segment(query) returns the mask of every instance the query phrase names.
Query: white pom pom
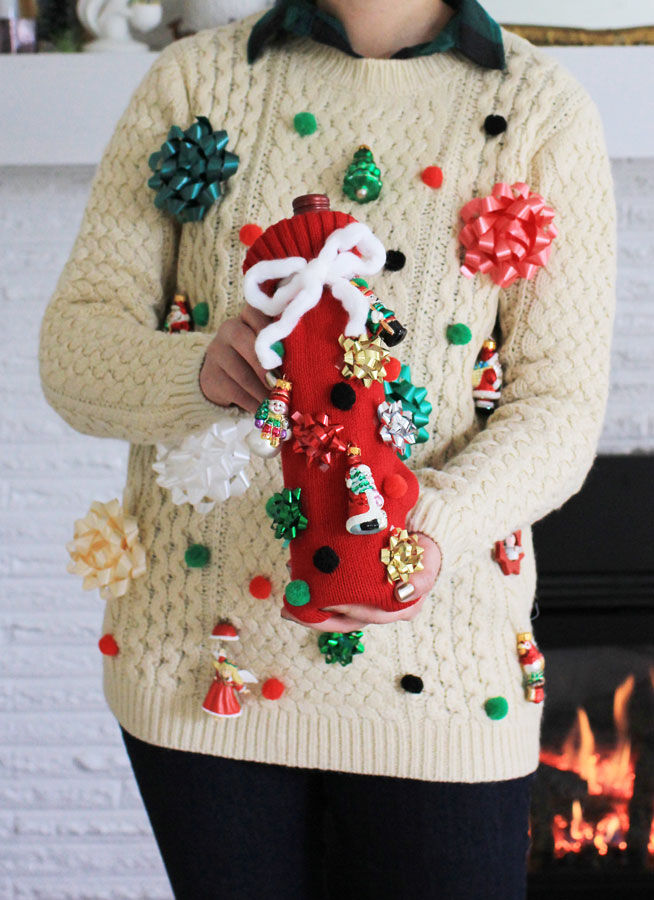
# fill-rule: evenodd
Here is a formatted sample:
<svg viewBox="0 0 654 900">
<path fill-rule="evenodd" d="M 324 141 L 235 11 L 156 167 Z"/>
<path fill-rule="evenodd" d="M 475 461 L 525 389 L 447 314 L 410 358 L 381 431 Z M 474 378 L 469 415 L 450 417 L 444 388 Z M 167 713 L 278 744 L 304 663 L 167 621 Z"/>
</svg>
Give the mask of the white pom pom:
<svg viewBox="0 0 654 900">
<path fill-rule="evenodd" d="M 205 432 L 189 435 L 177 446 L 157 444 L 157 458 L 152 468 L 158 475 L 157 484 L 171 491 L 172 502 L 178 506 L 189 502 L 201 515 L 210 512 L 217 502 L 223 502 L 231 496 L 242 496 L 250 484 L 245 470 L 251 456 L 245 438 L 254 426 L 250 417 L 235 420 L 226 415 Z"/>
</svg>

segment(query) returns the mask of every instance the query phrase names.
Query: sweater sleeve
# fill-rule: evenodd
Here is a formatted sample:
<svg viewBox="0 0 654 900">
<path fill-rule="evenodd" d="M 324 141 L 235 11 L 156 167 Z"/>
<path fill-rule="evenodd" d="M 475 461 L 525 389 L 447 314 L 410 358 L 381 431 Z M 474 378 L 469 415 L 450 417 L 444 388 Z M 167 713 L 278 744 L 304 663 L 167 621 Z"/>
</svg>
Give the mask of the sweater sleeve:
<svg viewBox="0 0 654 900">
<path fill-rule="evenodd" d="M 161 147 L 172 123 L 187 127 L 193 119 L 173 44 L 159 56 L 136 91 L 115 130 L 94 179 L 91 194 L 74 247 L 41 324 L 39 357 L 42 386 L 47 401 L 72 427 L 84 433 L 142 443 L 165 441 L 213 423 L 219 408 L 206 399 L 199 388 L 199 372 L 212 335 L 191 332 L 172 335 L 157 330 L 175 286 L 179 225 L 154 205 L 154 191 L 147 186 L 149 155 Z"/>
<path fill-rule="evenodd" d="M 580 489 L 594 459 L 607 399 L 610 346 L 615 302 L 615 205 L 611 173 L 598 111 L 587 95 L 574 120 L 548 139 L 533 159 L 527 181 L 531 189 L 543 195 L 554 211 L 558 231 L 548 264 L 530 281 L 522 280 L 500 292 L 499 311 L 502 339 L 500 358 L 503 366 L 504 384 L 500 403 L 484 428 L 440 469 L 425 467 L 417 472 L 422 494 L 409 518 L 408 527 L 427 534 L 441 546 L 444 572 L 462 566 L 516 529 L 535 522 L 559 506 Z"/>
</svg>

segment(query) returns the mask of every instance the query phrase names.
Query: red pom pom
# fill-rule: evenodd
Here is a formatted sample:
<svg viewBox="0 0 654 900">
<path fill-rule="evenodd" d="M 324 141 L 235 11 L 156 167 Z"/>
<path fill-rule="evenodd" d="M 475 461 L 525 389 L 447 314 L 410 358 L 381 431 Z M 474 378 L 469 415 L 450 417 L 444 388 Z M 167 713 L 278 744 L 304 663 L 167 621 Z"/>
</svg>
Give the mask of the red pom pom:
<svg viewBox="0 0 654 900">
<path fill-rule="evenodd" d="M 103 635 L 98 642 L 98 646 L 103 655 L 114 656 L 119 653 L 119 648 L 112 634 L 108 633 Z"/>
<path fill-rule="evenodd" d="M 241 227 L 239 234 L 239 240 L 245 245 L 249 247 L 263 234 L 263 229 L 258 225 L 253 223 L 249 223 Z"/>
<path fill-rule="evenodd" d="M 443 182 L 443 173 L 440 167 L 436 166 L 428 166 L 421 174 L 422 181 L 428 186 L 436 189 L 441 187 Z"/>
<path fill-rule="evenodd" d="M 406 480 L 404 477 L 398 474 L 391 474 L 384 479 L 382 488 L 383 490 L 383 494 L 390 499 L 399 499 L 406 494 L 408 487 Z"/>
<path fill-rule="evenodd" d="M 273 678 L 268 678 L 262 686 L 262 693 L 263 697 L 269 700 L 276 700 L 280 698 L 284 692 L 285 686 L 279 679 Z"/>
<path fill-rule="evenodd" d="M 270 580 L 264 576 L 258 575 L 251 580 L 249 584 L 249 590 L 252 596 L 257 599 L 266 599 L 271 595 L 272 587 Z"/>
<path fill-rule="evenodd" d="M 399 378 L 401 370 L 401 363 L 396 357 L 391 357 L 384 365 L 385 373 L 384 380 L 390 382 L 395 381 Z"/>
</svg>

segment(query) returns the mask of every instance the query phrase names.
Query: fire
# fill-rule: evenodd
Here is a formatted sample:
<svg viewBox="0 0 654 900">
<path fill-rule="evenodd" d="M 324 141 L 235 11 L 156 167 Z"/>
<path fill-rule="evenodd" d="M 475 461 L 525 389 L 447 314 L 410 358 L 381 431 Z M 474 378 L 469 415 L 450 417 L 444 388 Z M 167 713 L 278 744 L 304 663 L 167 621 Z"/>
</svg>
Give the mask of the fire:
<svg viewBox="0 0 654 900">
<path fill-rule="evenodd" d="M 635 686 L 635 677 L 631 675 L 614 691 L 613 716 L 617 737 L 615 749 L 605 752 L 598 750 L 587 713 L 583 708 L 578 708 L 575 722 L 559 753 L 543 750 L 540 757 L 542 762 L 563 771 L 575 772 L 588 783 L 588 796 L 604 795 L 614 807 L 595 822 L 588 821 L 584 816 L 581 800 L 574 800 L 568 817 L 558 814 L 553 819 L 554 852 L 557 859 L 571 852 L 577 853 L 586 846 L 594 846 L 599 855 L 605 856 L 611 847 L 626 850 L 626 837 L 629 827 L 628 804 L 633 792 L 634 768 L 631 756 L 631 743 L 628 731 L 627 706 Z M 653 821 L 648 850 L 654 854 L 654 825 Z M 654 688 L 654 667 L 649 674 Z"/>
</svg>

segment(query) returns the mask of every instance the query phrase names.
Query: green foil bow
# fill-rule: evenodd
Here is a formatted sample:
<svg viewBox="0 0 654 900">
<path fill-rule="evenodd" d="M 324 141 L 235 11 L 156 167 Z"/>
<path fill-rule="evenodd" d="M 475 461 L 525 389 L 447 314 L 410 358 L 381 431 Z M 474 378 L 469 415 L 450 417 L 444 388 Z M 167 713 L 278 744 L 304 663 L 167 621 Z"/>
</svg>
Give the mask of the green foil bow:
<svg viewBox="0 0 654 900">
<path fill-rule="evenodd" d="M 201 221 L 208 210 L 222 195 L 221 185 L 237 171 L 240 157 L 225 149 L 228 142 L 227 132 L 223 130 L 214 132 L 209 120 L 203 116 L 198 116 L 196 121 L 185 131 L 174 124 L 169 131 L 168 138 L 159 151 L 151 154 L 148 165 L 155 172 L 148 181 L 148 186 L 156 191 L 155 206 L 170 213 L 181 223 Z"/>
<path fill-rule="evenodd" d="M 307 528 L 308 520 L 302 513 L 301 504 L 301 488 L 291 489 L 284 489 L 280 492 L 273 494 L 266 503 L 266 512 L 273 520 L 271 528 L 275 531 L 275 538 L 284 539 L 284 547 L 288 546 L 291 540 L 295 538 L 299 532 Z"/>
<path fill-rule="evenodd" d="M 318 644 L 320 651 L 325 657 L 325 661 L 329 664 L 338 662 L 343 666 L 350 664 L 354 655 L 363 653 L 365 648 L 361 640 L 363 631 L 354 631 L 349 633 L 329 632 L 323 632 L 318 639 Z"/>
<path fill-rule="evenodd" d="M 415 443 L 422 443 L 427 441 L 429 437 L 427 427 L 433 407 L 431 403 L 426 400 L 428 390 L 424 387 L 417 387 L 412 384 L 410 367 L 404 363 L 401 368 L 399 378 L 392 382 L 384 382 L 384 389 L 387 400 L 401 401 L 403 410 L 411 412 L 413 424 L 418 428 L 415 438 Z M 400 459 L 408 459 L 411 454 L 411 445 L 406 445 L 405 449 L 400 455 Z"/>
</svg>

